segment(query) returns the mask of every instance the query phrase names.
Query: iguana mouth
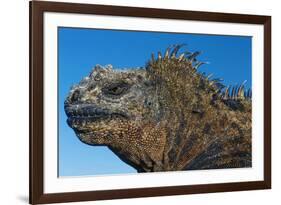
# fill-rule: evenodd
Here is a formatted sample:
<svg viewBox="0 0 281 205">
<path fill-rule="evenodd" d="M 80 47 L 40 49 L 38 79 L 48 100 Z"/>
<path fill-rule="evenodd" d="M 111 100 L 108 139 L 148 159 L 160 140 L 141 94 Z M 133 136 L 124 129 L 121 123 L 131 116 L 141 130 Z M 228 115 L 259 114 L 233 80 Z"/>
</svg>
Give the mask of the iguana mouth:
<svg viewBox="0 0 281 205">
<path fill-rule="evenodd" d="M 118 118 L 126 119 L 128 117 L 125 113 L 113 112 L 107 109 L 96 107 L 95 105 L 89 104 L 74 104 L 72 105 L 66 104 L 64 108 L 67 116 L 68 117 L 67 122 L 72 128 L 75 127 L 77 128 L 77 125 L 81 125 L 85 124 L 94 123 L 98 121 L 115 119 Z"/>
</svg>

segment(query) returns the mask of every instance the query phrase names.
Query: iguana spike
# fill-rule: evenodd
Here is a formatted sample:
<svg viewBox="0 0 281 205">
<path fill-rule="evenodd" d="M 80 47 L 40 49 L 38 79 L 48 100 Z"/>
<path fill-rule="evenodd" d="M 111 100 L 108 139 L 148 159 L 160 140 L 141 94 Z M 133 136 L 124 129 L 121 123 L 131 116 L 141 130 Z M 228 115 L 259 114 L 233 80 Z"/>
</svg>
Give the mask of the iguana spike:
<svg viewBox="0 0 281 205">
<path fill-rule="evenodd" d="M 179 61 L 182 61 L 184 59 L 185 55 L 183 52 L 179 57 L 179 59 L 178 57 Z"/>
<path fill-rule="evenodd" d="M 187 56 L 193 54 L 191 52 L 187 51 L 186 51 L 183 53 Z"/>
<path fill-rule="evenodd" d="M 158 60 L 161 61 L 162 57 L 161 52 L 158 52 Z"/>
<path fill-rule="evenodd" d="M 219 78 L 217 78 L 215 79 L 210 80 L 209 85 L 211 85 L 209 86 L 216 85 L 221 81 L 223 80 Z"/>
<path fill-rule="evenodd" d="M 231 95 L 231 99 L 235 100 L 237 95 L 237 85 L 233 87 Z"/>
<path fill-rule="evenodd" d="M 238 98 L 242 98 L 243 100 L 244 96 L 244 84 L 248 81 L 245 80 L 239 87 L 237 92 L 237 96 Z"/>
<path fill-rule="evenodd" d="M 244 99 L 244 86 L 242 87 L 238 90 L 238 98 L 240 99 Z"/>
<path fill-rule="evenodd" d="M 224 80 L 221 78 L 216 78 L 211 81 L 217 82 L 220 82 Z"/>
<path fill-rule="evenodd" d="M 245 89 L 244 87 L 244 99 L 248 99 L 249 90 L 251 89 Z"/>
<path fill-rule="evenodd" d="M 229 98 L 232 99 L 234 98 L 234 94 L 235 86 L 231 88 Z"/>
<path fill-rule="evenodd" d="M 248 93 L 248 90 L 245 89 L 244 96 L 245 99 L 249 98 L 247 97 Z"/>
<path fill-rule="evenodd" d="M 164 58 L 167 59 L 169 58 L 171 46 L 170 46 L 166 49 Z"/>
<path fill-rule="evenodd" d="M 188 55 L 188 59 L 190 62 L 197 61 L 196 58 L 200 53 L 201 52 L 197 51 L 193 53 L 189 56 Z"/>
<path fill-rule="evenodd" d="M 172 59 L 176 59 L 176 55 L 174 54 L 169 57 Z"/>
<path fill-rule="evenodd" d="M 248 91 L 248 98 L 252 98 L 252 90 L 250 88 Z"/>
<path fill-rule="evenodd" d="M 174 48 L 171 53 L 171 56 L 176 56 L 178 52 L 180 49 L 181 48 L 187 44 L 176 44 L 174 47 Z"/>
<path fill-rule="evenodd" d="M 206 80 L 208 80 L 214 75 L 212 73 L 210 74 L 206 77 Z"/>
<path fill-rule="evenodd" d="M 199 62 L 195 64 L 194 69 L 196 69 L 196 70 L 202 65 L 207 63 L 204 62 Z"/>
<path fill-rule="evenodd" d="M 246 79 L 244 82 L 243 80 L 243 83 L 239 86 L 239 90 L 240 89 L 244 86 L 247 81 Z"/>
<path fill-rule="evenodd" d="M 224 99 L 230 98 L 229 97 L 229 91 L 230 87 L 228 86 L 225 91 L 224 94 Z"/>
</svg>

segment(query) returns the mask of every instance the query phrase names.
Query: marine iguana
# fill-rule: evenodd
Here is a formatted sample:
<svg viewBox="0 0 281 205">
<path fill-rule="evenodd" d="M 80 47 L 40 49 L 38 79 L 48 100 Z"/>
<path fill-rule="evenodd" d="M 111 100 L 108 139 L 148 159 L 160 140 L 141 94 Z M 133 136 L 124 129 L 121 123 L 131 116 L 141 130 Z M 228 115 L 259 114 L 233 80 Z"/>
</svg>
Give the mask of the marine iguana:
<svg viewBox="0 0 281 205">
<path fill-rule="evenodd" d="M 252 163 L 251 146 L 251 90 L 246 90 L 244 84 L 234 87 L 225 87 L 219 79 L 213 79 L 198 71 L 198 67 L 204 64 L 196 59 L 200 52 L 185 52 L 178 54 L 182 45 L 175 45 L 167 49 L 162 55 L 159 51 L 157 58 L 153 55 L 144 68 L 117 70 L 110 65 L 104 66 L 96 65 L 89 75 L 71 89 L 65 101 L 65 111 L 68 117 L 67 122 L 82 142 L 91 145 L 106 145 L 122 160 L 133 167 L 139 172 L 190 170 L 251 167 Z"/>
</svg>

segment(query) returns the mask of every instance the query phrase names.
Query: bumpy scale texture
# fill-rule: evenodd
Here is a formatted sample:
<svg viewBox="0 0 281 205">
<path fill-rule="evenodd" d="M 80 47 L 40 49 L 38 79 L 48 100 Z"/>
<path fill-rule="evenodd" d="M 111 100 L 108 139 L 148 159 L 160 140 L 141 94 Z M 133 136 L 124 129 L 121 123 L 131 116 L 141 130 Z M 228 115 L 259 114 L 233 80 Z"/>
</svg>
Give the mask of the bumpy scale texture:
<svg viewBox="0 0 281 205">
<path fill-rule="evenodd" d="M 65 110 L 68 117 L 67 122 L 82 142 L 91 145 L 106 145 L 122 160 L 133 167 L 139 172 L 172 171 L 181 170 L 232 168 L 251 167 L 252 163 L 251 150 L 251 91 L 244 88 L 244 84 L 234 87 L 226 87 L 222 84 L 220 79 L 213 79 L 198 71 L 199 67 L 205 63 L 197 61 L 198 52 L 177 54 L 182 45 L 176 45 L 167 49 L 164 54 L 158 53 L 157 59 L 153 55 L 144 68 L 138 68 L 122 70 L 113 69 L 111 65 L 104 66 L 96 65 L 88 77 L 84 78 L 79 84 L 73 87 L 65 101 Z"/>
</svg>

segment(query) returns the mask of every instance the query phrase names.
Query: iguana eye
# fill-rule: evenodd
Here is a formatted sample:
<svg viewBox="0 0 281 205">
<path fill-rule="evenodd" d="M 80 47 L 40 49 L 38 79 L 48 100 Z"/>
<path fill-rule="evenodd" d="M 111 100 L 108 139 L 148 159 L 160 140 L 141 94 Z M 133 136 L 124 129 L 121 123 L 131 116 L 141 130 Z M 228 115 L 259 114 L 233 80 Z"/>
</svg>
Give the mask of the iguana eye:
<svg viewBox="0 0 281 205">
<path fill-rule="evenodd" d="M 115 83 L 113 84 L 112 84 L 108 86 L 103 89 L 103 92 L 108 95 L 118 95 L 116 96 L 124 94 L 129 88 L 129 85 L 126 83 Z"/>
</svg>

